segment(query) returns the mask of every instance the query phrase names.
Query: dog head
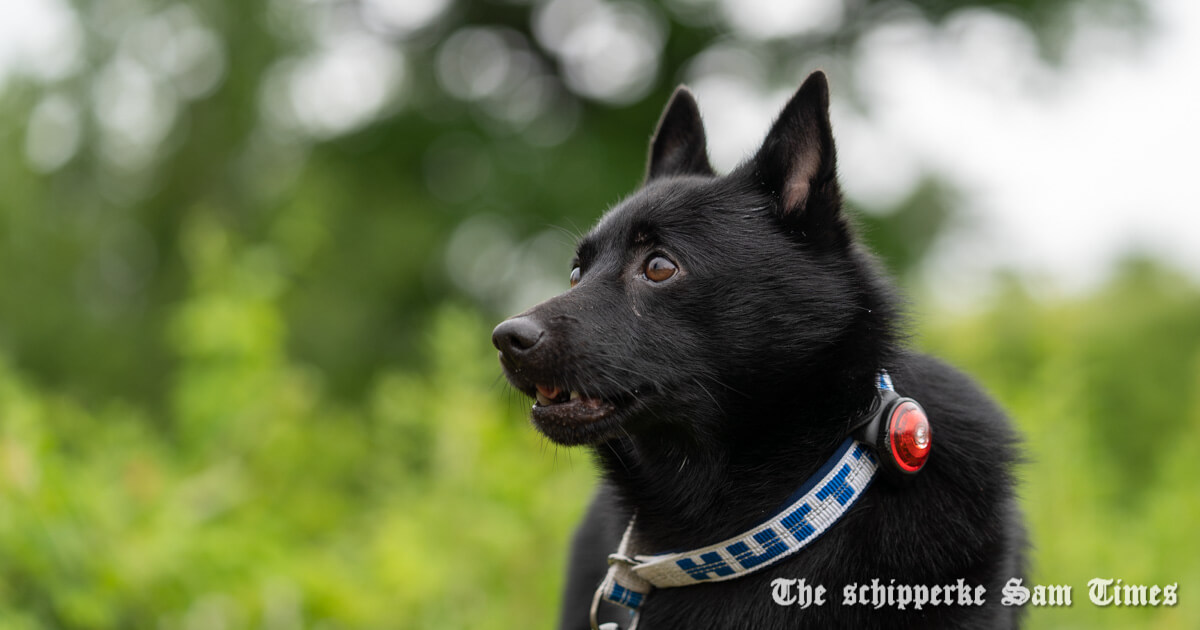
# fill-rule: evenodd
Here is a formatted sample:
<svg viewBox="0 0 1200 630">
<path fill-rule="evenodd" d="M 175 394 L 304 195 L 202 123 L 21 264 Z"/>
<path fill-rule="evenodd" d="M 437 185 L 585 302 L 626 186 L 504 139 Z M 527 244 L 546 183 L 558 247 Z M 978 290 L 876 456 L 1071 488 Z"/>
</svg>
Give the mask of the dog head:
<svg viewBox="0 0 1200 630">
<path fill-rule="evenodd" d="M 813 73 L 788 102 L 757 153 L 727 176 L 716 175 L 708 160 L 705 135 L 695 100 L 686 87 L 678 89 L 665 109 L 651 143 L 645 181 L 639 189 L 608 212 L 578 244 L 567 291 L 499 324 L 492 333 L 506 376 L 514 387 L 535 399 L 531 420 L 549 439 L 564 445 L 596 443 L 624 434 L 650 435 L 663 430 L 716 437 L 729 422 L 749 422 L 757 410 L 778 408 L 852 366 L 839 364 L 837 356 L 880 325 L 865 314 L 884 307 L 842 213 L 828 109 L 829 91 L 824 74 Z"/>
</svg>

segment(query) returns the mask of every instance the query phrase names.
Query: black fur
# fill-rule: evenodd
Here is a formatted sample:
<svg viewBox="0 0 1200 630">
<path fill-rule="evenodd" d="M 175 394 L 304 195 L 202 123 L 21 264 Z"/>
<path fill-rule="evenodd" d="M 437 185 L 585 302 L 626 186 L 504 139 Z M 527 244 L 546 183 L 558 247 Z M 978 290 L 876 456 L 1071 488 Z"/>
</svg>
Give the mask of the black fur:
<svg viewBox="0 0 1200 630">
<path fill-rule="evenodd" d="M 940 361 L 903 349 L 898 299 L 871 256 L 858 245 L 841 209 L 825 76 L 812 74 L 784 109 L 758 153 L 726 177 L 713 174 L 697 107 L 687 89 L 677 90 L 655 132 L 644 186 L 604 216 L 578 247 L 579 285 L 498 326 L 493 336 L 511 384 L 532 396 L 536 385 L 579 392 L 593 403 L 576 414 L 565 405 L 534 408 L 533 423 L 556 443 L 591 445 L 604 478 L 574 542 L 560 627 L 587 628 L 590 601 L 632 512 L 638 512 L 635 547 L 641 554 L 702 547 L 748 530 L 773 511 L 828 458 L 847 433 L 848 423 L 873 401 L 875 373 L 887 368 L 901 394 L 921 401 L 934 427 L 932 453 L 925 469 L 908 485 L 875 482 L 847 515 L 813 544 L 775 565 L 737 580 L 653 591 L 642 609 L 640 630 L 726 628 L 1009 628 L 1018 625 L 1017 609 L 999 606 L 1001 586 L 1011 577 L 1023 577 L 1024 532 L 1014 493 L 1015 434 L 1003 414 L 969 379 Z M 946 584 L 961 578 L 988 589 L 983 607 L 937 606 L 917 611 L 842 605 L 842 587 L 874 578 L 906 584 Z M 804 609 L 775 605 L 769 584 L 776 577 L 802 578 L 828 588 L 826 605 Z M 647 259 L 663 255 L 679 267 L 676 275 L 658 284 L 644 276 Z"/>
</svg>

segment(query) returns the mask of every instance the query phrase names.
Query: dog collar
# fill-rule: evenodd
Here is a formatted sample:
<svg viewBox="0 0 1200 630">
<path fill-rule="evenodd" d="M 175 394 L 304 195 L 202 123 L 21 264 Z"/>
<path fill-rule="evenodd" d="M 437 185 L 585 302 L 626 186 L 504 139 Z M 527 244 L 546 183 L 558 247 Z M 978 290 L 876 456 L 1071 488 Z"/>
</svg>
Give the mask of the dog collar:
<svg viewBox="0 0 1200 630">
<path fill-rule="evenodd" d="M 845 440 L 829 460 L 790 497 L 788 503 L 772 517 L 738 536 L 696 550 L 643 556 L 631 550 L 631 541 L 636 515 L 631 518 L 616 552 L 608 557 L 609 570 L 594 595 L 590 617 L 593 630 L 615 630 L 610 623 L 603 628 L 597 624 L 597 609 L 601 599 L 629 608 L 633 616 L 630 630 L 637 626 L 637 612 L 653 588 L 669 588 L 736 579 L 776 563 L 809 545 L 848 512 L 874 479 L 879 465 L 869 446 L 851 437 Z M 878 376 L 878 389 L 893 391 L 890 377 L 884 372 Z"/>
</svg>

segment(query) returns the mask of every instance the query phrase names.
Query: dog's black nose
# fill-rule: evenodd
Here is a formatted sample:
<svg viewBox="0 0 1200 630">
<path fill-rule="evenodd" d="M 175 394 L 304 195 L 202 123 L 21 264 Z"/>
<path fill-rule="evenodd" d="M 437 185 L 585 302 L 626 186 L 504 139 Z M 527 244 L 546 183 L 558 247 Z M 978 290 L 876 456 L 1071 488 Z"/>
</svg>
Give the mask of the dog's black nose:
<svg viewBox="0 0 1200 630">
<path fill-rule="evenodd" d="M 519 317 L 506 320 L 497 326 L 493 331 L 492 340 L 495 347 L 508 357 L 515 358 L 525 354 L 539 343 L 545 335 L 545 329 L 531 318 L 525 317 Z"/>
</svg>

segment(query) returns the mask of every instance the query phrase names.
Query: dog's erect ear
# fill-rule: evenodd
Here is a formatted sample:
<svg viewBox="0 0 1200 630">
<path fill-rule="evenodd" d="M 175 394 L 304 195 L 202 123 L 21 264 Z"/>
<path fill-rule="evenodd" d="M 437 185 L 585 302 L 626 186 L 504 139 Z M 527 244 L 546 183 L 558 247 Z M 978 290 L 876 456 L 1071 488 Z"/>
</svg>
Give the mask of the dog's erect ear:
<svg viewBox="0 0 1200 630">
<path fill-rule="evenodd" d="M 699 175 L 712 176 L 714 172 L 708 160 L 705 133 L 697 104 L 690 90 L 681 85 L 676 89 L 662 115 L 651 142 L 646 177 L 646 182 L 663 176 L 681 175 Z"/>
<path fill-rule="evenodd" d="M 824 72 L 816 71 L 809 76 L 789 101 L 771 128 L 763 144 L 752 161 L 758 182 L 777 198 L 780 212 L 785 219 L 798 221 L 810 238 L 832 237 L 837 241 L 844 241 L 845 229 L 840 216 L 841 196 L 836 177 L 836 157 L 829 116 L 829 86 Z"/>
</svg>

